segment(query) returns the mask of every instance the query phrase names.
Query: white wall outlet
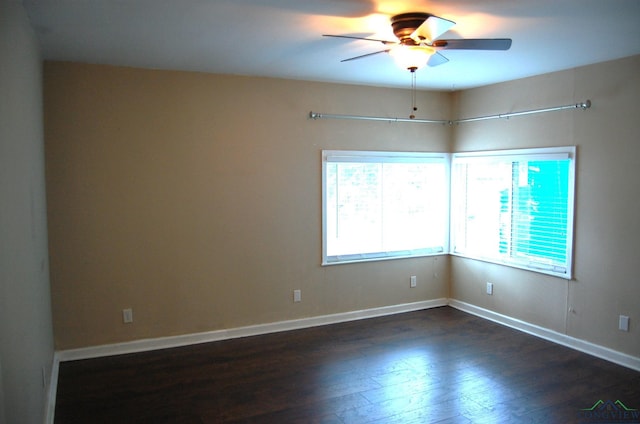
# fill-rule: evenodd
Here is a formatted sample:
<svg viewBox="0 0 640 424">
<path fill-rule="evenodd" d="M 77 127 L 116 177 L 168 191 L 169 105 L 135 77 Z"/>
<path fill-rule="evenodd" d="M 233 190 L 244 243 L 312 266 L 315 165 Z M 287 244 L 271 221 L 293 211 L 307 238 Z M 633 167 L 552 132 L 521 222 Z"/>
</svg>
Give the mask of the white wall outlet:
<svg viewBox="0 0 640 424">
<path fill-rule="evenodd" d="M 293 301 L 296 302 L 301 302 L 301 290 L 298 289 L 293 291 Z"/>
<path fill-rule="evenodd" d="M 489 295 L 493 295 L 493 283 L 489 282 L 487 282 L 486 285 L 486 294 Z"/>
<path fill-rule="evenodd" d="M 417 285 L 417 276 L 411 276 L 410 279 L 410 286 L 411 288 L 415 288 Z"/>
<path fill-rule="evenodd" d="M 133 321 L 133 313 L 131 308 L 127 308 L 122 310 L 123 318 L 123 323 L 132 323 Z"/>
<path fill-rule="evenodd" d="M 620 315 L 619 318 L 619 330 L 627 332 L 629 331 L 629 323 L 630 319 L 629 317 L 624 315 Z"/>
</svg>

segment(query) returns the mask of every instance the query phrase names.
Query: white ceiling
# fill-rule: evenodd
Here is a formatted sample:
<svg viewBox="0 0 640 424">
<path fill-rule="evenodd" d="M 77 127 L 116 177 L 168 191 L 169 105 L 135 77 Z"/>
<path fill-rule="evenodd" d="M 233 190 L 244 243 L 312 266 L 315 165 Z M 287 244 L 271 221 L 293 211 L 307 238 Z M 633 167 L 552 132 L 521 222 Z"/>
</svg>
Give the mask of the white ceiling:
<svg viewBox="0 0 640 424">
<path fill-rule="evenodd" d="M 425 12 L 455 21 L 457 25 L 440 38 L 511 38 L 513 43 L 510 51 L 443 51 L 449 63 L 417 70 L 417 84 L 420 89 L 451 90 L 480 86 L 640 54 L 640 0 L 426 0 L 404 1 L 364 0 L 22 0 L 39 38 L 46 59 L 164 69 L 183 70 L 397 87 L 407 87 L 410 83 L 409 73 L 396 65 L 387 53 L 341 64 L 342 59 L 385 49 L 381 43 L 321 37 L 324 34 L 353 35 L 395 40 L 389 22 L 390 16 L 405 12 Z"/>
</svg>

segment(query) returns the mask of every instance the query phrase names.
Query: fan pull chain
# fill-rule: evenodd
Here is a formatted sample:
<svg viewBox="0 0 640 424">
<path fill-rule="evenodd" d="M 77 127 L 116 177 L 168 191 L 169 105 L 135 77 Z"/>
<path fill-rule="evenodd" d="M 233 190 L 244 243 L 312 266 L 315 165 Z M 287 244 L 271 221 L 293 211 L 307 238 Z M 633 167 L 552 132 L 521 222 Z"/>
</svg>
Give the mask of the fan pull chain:
<svg viewBox="0 0 640 424">
<path fill-rule="evenodd" d="M 409 117 L 411 119 L 415 119 L 415 112 L 417 111 L 416 100 L 416 73 L 417 67 L 412 67 L 408 68 L 411 73 L 411 84 L 412 106 L 412 112 Z"/>
</svg>

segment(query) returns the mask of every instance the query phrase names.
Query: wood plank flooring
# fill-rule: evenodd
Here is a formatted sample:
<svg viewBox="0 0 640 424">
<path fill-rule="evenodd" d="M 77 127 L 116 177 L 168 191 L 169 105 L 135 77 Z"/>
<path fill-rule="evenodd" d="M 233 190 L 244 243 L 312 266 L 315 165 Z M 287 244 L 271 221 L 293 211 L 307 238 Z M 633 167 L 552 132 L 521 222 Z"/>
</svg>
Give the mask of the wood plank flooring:
<svg viewBox="0 0 640 424">
<path fill-rule="evenodd" d="M 640 410 L 640 373 L 508 328 L 447 307 L 307 329 L 143 353 L 69 362 L 60 364 L 55 423 L 279 423 L 558 423 L 599 422 L 594 417 L 598 410 L 586 411 L 602 399 L 613 413 L 610 402 L 621 401 L 626 408 Z M 633 411 L 627 411 L 629 420 L 615 422 L 633 422 Z"/>
</svg>

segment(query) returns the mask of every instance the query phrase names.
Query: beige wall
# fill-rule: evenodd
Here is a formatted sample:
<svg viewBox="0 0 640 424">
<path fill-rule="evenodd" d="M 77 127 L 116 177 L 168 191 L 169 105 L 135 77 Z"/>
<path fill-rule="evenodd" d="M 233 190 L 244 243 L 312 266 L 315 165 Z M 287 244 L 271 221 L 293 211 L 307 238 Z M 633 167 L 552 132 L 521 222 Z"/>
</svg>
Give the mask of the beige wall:
<svg viewBox="0 0 640 424">
<path fill-rule="evenodd" d="M 594 106 L 588 111 L 567 111 L 450 126 L 306 119 L 309 110 L 330 113 L 396 116 L 410 105 L 410 92 L 403 90 L 62 63 L 45 63 L 45 110 L 53 313 L 57 349 L 62 349 L 236 327 L 445 297 L 449 297 L 639 357 L 640 351 L 636 238 L 640 203 L 632 173 L 640 164 L 637 122 L 640 57 L 636 57 L 455 93 L 419 93 L 420 116 L 437 119 L 462 118 L 592 100 Z M 328 149 L 459 151 L 551 146 L 578 145 L 575 280 L 568 281 L 535 273 L 448 256 L 321 267 L 320 150 Z M 618 314 L 631 315 L 631 332 L 617 330 Z M 121 309 L 133 307 L 135 324 L 122 325 Z M 302 289 L 303 303 L 292 303 L 292 289 Z M 483 295 L 486 280 L 495 283 L 495 295 Z M 418 275 L 419 288 L 408 289 L 408 275 Z"/>
<path fill-rule="evenodd" d="M 45 115 L 53 313 L 57 349 L 62 349 L 199 332 L 448 297 L 448 261 L 447 256 L 321 267 L 321 149 L 446 151 L 450 150 L 450 128 L 438 125 L 308 119 L 309 111 L 389 116 L 410 112 L 411 94 L 404 90 L 290 81 L 52 62 L 45 64 Z M 446 93 L 419 93 L 420 116 L 443 119 L 450 117 L 450 96 Z M 134 324 L 123 325 L 121 310 L 133 307 Z M 302 303 L 292 303 L 293 289 L 302 289 Z M 418 275 L 418 288 L 409 289 L 409 275 Z"/>
<path fill-rule="evenodd" d="M 38 45 L 24 10 L 20 2 L 0 0 L 0 423 L 43 423 L 46 389 L 42 379 L 49 380 L 53 358 L 53 336 L 50 300 L 44 165 L 44 143 L 42 119 L 42 69 Z"/>
<path fill-rule="evenodd" d="M 459 117 L 469 117 L 581 102 L 589 98 L 594 104 L 588 111 L 567 111 L 458 125 L 454 129 L 454 150 L 459 151 L 569 145 L 577 145 L 576 203 L 574 280 L 568 281 L 535 273 L 453 257 L 451 297 L 481 307 L 636 356 L 640 356 L 640 279 L 638 269 L 638 238 L 640 234 L 640 191 L 635 173 L 640 169 L 640 132 L 638 99 L 640 95 L 640 56 L 634 57 L 457 93 L 454 100 Z M 619 314 L 631 316 L 631 332 L 622 332 L 617 329 Z M 494 282 L 494 296 L 489 296 L 484 293 L 486 281 Z"/>
</svg>

